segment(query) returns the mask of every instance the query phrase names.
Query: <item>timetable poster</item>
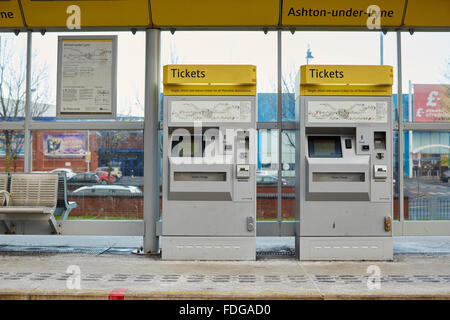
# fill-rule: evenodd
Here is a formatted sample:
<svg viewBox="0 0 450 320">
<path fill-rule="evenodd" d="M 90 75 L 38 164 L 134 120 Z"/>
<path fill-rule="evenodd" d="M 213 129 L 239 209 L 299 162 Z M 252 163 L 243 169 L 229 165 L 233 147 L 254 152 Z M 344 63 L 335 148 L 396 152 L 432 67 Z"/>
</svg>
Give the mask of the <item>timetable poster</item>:
<svg viewBox="0 0 450 320">
<path fill-rule="evenodd" d="M 59 115 L 101 115 L 113 115 L 115 111 L 115 49 L 114 38 L 106 39 L 69 39 L 60 39 L 59 50 L 58 85 L 58 107 Z"/>
</svg>

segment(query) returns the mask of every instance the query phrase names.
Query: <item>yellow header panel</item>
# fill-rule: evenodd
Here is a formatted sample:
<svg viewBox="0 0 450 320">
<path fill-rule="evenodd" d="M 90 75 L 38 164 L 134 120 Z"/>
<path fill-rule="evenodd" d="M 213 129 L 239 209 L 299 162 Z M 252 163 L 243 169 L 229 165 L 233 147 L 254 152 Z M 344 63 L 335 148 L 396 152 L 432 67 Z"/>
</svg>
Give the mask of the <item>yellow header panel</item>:
<svg viewBox="0 0 450 320">
<path fill-rule="evenodd" d="M 31 27 L 66 27 L 68 18 L 70 18 L 75 11 L 71 10 L 67 13 L 69 7 L 75 5 L 80 8 L 81 30 L 85 27 L 133 26 L 146 26 L 150 25 L 148 0 L 93 0 L 87 1 L 73 0 L 69 1 L 63 0 L 56 1 L 46 0 L 21 0 L 27 25 Z"/>
<path fill-rule="evenodd" d="M 422 0 L 408 0 L 407 9 L 405 17 L 405 25 L 408 26 L 439 27 L 450 27 L 450 0 L 430 0 L 426 1 Z"/>
<path fill-rule="evenodd" d="M 207 85 L 211 84 L 240 85 L 256 85 L 256 66 L 250 65 L 166 65 L 164 68 L 164 73 L 163 78 L 164 84 L 200 84 Z"/>
<path fill-rule="evenodd" d="M 250 65 L 167 65 L 163 67 L 163 75 L 164 95 L 256 95 L 256 66 Z"/>
<path fill-rule="evenodd" d="M 393 74 L 393 66 L 361 65 L 303 65 L 300 69 L 300 95 L 333 95 L 378 96 L 389 96 L 392 94 Z"/>
<path fill-rule="evenodd" d="M 21 14 L 19 5 L 17 0 L 5 0 L 0 2 L 0 28 L 5 27 L 5 28 L 12 27 L 24 27 L 23 22 Z"/>
<path fill-rule="evenodd" d="M 380 10 L 379 14 L 381 26 L 400 26 L 404 10 L 405 0 L 347 0 L 343 1 L 331 0 L 284 0 L 282 12 L 282 25 L 303 26 L 366 26 L 369 18 L 368 7 L 372 5 L 378 6 Z"/>
<path fill-rule="evenodd" d="M 300 84 L 328 84 L 373 85 L 393 85 L 393 67 L 385 65 L 381 66 L 377 65 L 302 65 L 300 69 L 301 77 Z"/>
<path fill-rule="evenodd" d="M 151 0 L 152 19 L 155 26 L 271 26 L 278 25 L 280 0 L 180 0 Z"/>
</svg>

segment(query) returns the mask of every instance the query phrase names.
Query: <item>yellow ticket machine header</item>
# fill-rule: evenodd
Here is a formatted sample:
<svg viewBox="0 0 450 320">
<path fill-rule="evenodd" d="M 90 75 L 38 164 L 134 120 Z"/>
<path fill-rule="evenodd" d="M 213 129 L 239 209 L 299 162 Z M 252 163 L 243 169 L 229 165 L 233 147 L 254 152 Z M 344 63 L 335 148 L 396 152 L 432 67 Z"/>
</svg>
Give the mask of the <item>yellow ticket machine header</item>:
<svg viewBox="0 0 450 320">
<path fill-rule="evenodd" d="M 222 95 L 251 96 L 256 95 L 256 66 L 250 65 L 167 65 L 163 67 L 163 89 L 164 95 Z"/>
<path fill-rule="evenodd" d="M 393 66 L 363 65 L 304 65 L 300 67 L 300 75 L 299 80 L 300 94 L 304 96 L 312 96 L 316 95 L 323 96 L 337 95 L 372 96 L 388 96 L 392 95 L 393 74 Z"/>
</svg>

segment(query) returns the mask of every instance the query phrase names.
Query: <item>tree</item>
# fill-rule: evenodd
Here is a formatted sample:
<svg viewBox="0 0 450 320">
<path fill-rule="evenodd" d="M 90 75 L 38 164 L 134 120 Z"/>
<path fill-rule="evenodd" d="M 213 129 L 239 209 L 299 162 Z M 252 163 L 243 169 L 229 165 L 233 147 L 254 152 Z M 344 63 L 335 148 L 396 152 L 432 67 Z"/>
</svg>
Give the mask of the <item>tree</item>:
<svg viewBox="0 0 450 320">
<path fill-rule="evenodd" d="M 4 36 L 0 41 L 0 121 L 23 121 L 25 117 L 26 79 L 26 60 L 24 54 L 20 54 L 14 46 L 14 41 L 8 36 Z M 44 64 L 32 70 L 31 79 L 32 96 L 30 105 L 32 117 L 39 117 L 49 109 L 50 105 L 45 103 L 48 95 L 48 87 L 46 83 L 48 66 Z M 24 139 L 24 133 L 19 130 L 10 130 L 4 129 L 0 131 L 0 136 L 3 141 L 5 152 L 5 172 L 11 172 L 11 164 L 16 172 L 17 164 L 17 159 L 23 149 Z"/>
</svg>

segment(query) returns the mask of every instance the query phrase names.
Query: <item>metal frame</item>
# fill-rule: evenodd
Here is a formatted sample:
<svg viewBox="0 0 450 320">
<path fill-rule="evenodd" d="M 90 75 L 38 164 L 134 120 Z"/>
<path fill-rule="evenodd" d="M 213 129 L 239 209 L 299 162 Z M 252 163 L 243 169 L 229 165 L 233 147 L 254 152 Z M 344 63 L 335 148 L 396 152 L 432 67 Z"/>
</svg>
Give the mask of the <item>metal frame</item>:
<svg viewBox="0 0 450 320">
<path fill-rule="evenodd" d="M 146 192 L 144 198 L 144 220 L 122 221 L 58 221 L 62 234 L 83 235 L 129 235 L 144 236 L 144 251 L 154 253 L 159 252 L 158 238 L 160 234 L 159 219 L 159 169 L 159 133 L 160 128 L 159 117 L 159 96 L 160 36 L 161 30 L 169 30 L 173 32 L 174 28 L 165 27 L 161 28 L 134 28 L 134 30 L 146 30 L 146 63 L 145 118 L 144 122 L 94 121 L 60 121 L 54 122 L 32 121 L 30 108 L 31 104 L 31 62 L 32 36 L 35 31 L 25 28 L 15 29 L 2 29 L 2 31 L 14 31 L 18 30 L 27 32 L 27 52 L 26 109 L 25 120 L 20 122 L 2 122 L 2 127 L 9 129 L 23 130 L 25 134 L 25 172 L 30 172 L 32 168 L 31 131 L 44 129 L 59 130 L 75 129 L 84 130 L 144 130 L 144 142 L 145 174 L 144 183 Z M 290 32 L 315 30 L 332 31 L 363 31 L 359 28 L 302 27 L 280 26 L 275 26 L 212 28 L 176 27 L 176 30 L 229 30 L 244 31 L 257 30 L 266 32 L 271 31 L 277 31 L 277 122 L 257 122 L 257 129 L 278 129 L 278 178 L 282 173 L 282 130 L 296 130 L 298 125 L 294 122 L 282 122 L 282 88 L 281 83 L 282 31 Z M 411 32 L 411 27 L 384 28 L 384 32 L 395 31 L 397 36 L 397 49 L 398 109 L 398 120 L 393 123 L 393 130 L 399 132 L 399 164 L 403 164 L 404 158 L 403 154 L 404 144 L 403 132 L 407 130 L 426 131 L 450 131 L 450 123 L 403 123 L 402 88 L 401 33 L 406 31 Z M 403 165 L 399 165 L 399 205 L 400 221 L 394 221 L 393 227 L 394 235 L 450 235 L 450 221 L 404 221 Z M 263 222 L 257 222 L 257 236 L 295 236 L 295 221 L 282 221 L 281 178 L 276 189 L 278 199 L 277 206 L 278 210 L 277 221 Z M 119 31 L 130 30 L 130 28 L 87 28 L 82 31 Z M 413 28 L 417 31 L 449 31 L 449 28 Z M 65 29 L 57 28 L 53 29 L 47 28 L 47 31 L 68 31 Z"/>
</svg>

